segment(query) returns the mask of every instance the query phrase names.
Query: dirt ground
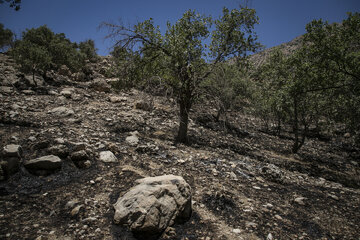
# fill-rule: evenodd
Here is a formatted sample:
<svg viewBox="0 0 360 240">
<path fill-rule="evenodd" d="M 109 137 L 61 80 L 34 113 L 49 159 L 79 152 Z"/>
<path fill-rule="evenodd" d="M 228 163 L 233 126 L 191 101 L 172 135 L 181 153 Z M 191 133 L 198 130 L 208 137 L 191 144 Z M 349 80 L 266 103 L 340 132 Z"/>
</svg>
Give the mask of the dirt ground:
<svg viewBox="0 0 360 240">
<path fill-rule="evenodd" d="M 349 140 L 340 136 L 323 140 L 314 137 L 307 140 L 297 155 L 290 152 L 292 141 L 290 133 L 285 132 L 279 137 L 263 130 L 260 120 L 248 115 L 235 112 L 229 113 L 230 127 L 224 127 L 223 122 L 217 122 L 209 115 L 210 109 L 196 105 L 190 116 L 190 145 L 173 144 L 178 124 L 177 107 L 171 99 L 150 96 L 135 90 L 127 92 L 106 94 L 89 89 L 85 83 L 70 87 L 73 95 L 65 97 L 60 94 L 62 88 L 48 87 L 46 93 L 12 91 L 0 94 L 0 147 L 13 143 L 22 145 L 24 161 L 51 153 L 51 147 L 63 144 L 71 152 L 76 144 L 84 141 L 91 166 L 78 168 L 68 157 L 64 157 L 61 170 L 47 176 L 34 176 L 22 166 L 19 172 L 11 176 L 8 180 L 0 182 L 0 239 L 134 239 L 125 228 L 114 225 L 112 221 L 114 212 L 112 206 L 118 198 L 134 185 L 134 180 L 147 176 L 173 174 L 182 176 L 192 187 L 193 215 L 186 224 L 169 227 L 160 239 L 201 239 L 205 240 L 220 239 L 345 239 L 360 240 L 360 150 L 352 145 Z M 116 155 L 119 161 L 115 163 L 100 162 L 98 154 L 103 150 L 110 150 Z M 50 110 L 60 106 L 73 110 L 74 114 L 54 115 Z M 135 109 L 135 103 L 142 100 L 152 102 L 151 109 Z M 128 143 L 126 139 L 134 130 L 139 132 L 137 145 Z M 120 97 L 118 101 L 109 102 L 109 96 Z"/>
</svg>

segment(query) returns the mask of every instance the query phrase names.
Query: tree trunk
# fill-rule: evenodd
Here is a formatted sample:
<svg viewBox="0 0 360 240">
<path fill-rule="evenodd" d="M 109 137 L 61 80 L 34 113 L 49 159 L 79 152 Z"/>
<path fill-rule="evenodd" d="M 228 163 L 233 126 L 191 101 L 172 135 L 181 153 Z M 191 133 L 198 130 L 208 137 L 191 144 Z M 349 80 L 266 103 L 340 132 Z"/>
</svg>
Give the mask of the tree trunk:
<svg viewBox="0 0 360 240">
<path fill-rule="evenodd" d="M 294 139 L 294 143 L 292 148 L 292 152 L 294 153 L 298 153 L 297 152 L 300 148 L 301 147 L 299 141 L 299 134 L 298 117 L 298 103 L 295 95 L 294 100 L 294 114 L 293 125 Z"/>
<path fill-rule="evenodd" d="M 188 137 L 187 135 L 188 127 L 189 113 L 191 104 L 189 104 L 189 100 L 185 99 L 181 99 L 183 100 L 180 100 L 180 122 L 178 132 L 178 134 L 176 138 L 176 142 L 187 144 L 188 142 Z"/>
</svg>

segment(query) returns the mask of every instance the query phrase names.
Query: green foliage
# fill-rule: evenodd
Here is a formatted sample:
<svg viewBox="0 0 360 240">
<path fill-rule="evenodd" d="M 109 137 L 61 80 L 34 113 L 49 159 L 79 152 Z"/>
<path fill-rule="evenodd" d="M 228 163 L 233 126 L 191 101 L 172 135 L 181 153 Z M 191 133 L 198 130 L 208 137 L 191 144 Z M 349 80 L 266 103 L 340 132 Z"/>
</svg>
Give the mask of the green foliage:
<svg viewBox="0 0 360 240">
<path fill-rule="evenodd" d="M 0 49 L 6 49 L 4 48 L 11 46 L 13 42 L 13 32 L 9 29 L 5 29 L 3 24 L 0 23 Z"/>
<path fill-rule="evenodd" d="M 240 67 L 234 64 L 230 65 L 225 63 L 223 64 L 218 64 L 210 76 L 201 83 L 201 86 L 208 95 L 208 99 L 211 99 L 215 104 L 218 112 L 216 117 L 218 121 L 222 114 L 226 117 L 227 110 L 232 109 L 239 109 L 247 104 L 244 102 L 252 98 L 253 90 L 253 85 L 249 78 L 248 70 L 244 66 Z"/>
<path fill-rule="evenodd" d="M 21 0 L 0 0 L 0 4 L 4 4 L 2 3 L 7 2 L 11 5 L 9 5 L 12 9 L 13 7 L 15 11 L 16 11 L 20 10 L 21 2 Z"/>
<path fill-rule="evenodd" d="M 303 144 L 311 126 L 318 126 L 321 119 L 325 119 L 329 122 L 334 120 L 346 123 L 349 129 L 356 133 L 360 132 L 360 125 L 358 120 L 360 116 L 359 104 L 360 96 L 360 52 L 358 46 L 360 46 L 360 14 L 349 14 L 348 19 L 344 20 L 342 24 L 329 24 L 320 20 L 316 20 L 307 25 L 308 34 L 305 34 L 303 44 L 294 54 L 287 58 L 283 54 L 279 49 L 274 49 L 267 63 L 260 67 L 255 75 L 259 83 L 256 98 L 256 110 L 267 122 L 273 121 L 277 123 L 278 134 L 280 134 L 281 124 L 291 124 L 294 135 L 294 143 L 292 151 L 297 152 Z"/>
<path fill-rule="evenodd" d="M 14 46 L 11 52 L 15 60 L 20 64 L 23 71 L 25 72 L 40 73 L 44 74 L 50 70 L 57 70 L 60 66 L 65 65 L 73 72 L 80 70 L 88 56 L 81 50 L 77 50 L 77 44 L 71 42 L 63 33 L 57 34 L 54 33 L 45 25 L 38 28 L 27 29 L 22 35 L 22 39 L 15 42 Z M 86 43 L 81 44 L 83 51 L 90 49 L 90 48 L 95 46 L 91 45 L 91 41 L 84 42 Z M 90 53 L 89 51 L 85 53 Z"/>
<path fill-rule="evenodd" d="M 188 115 L 192 105 L 198 95 L 198 91 L 201 83 L 215 70 L 217 64 L 226 60 L 227 58 L 236 56 L 240 57 L 245 56 L 247 52 L 255 50 L 259 45 L 256 41 L 256 36 L 253 32 L 254 25 L 258 20 L 253 9 L 243 8 L 230 11 L 224 7 L 222 18 L 214 21 L 209 17 L 201 15 L 191 10 L 185 12 L 181 18 L 173 24 L 167 22 L 167 29 L 165 34 L 161 34 L 158 26 L 154 26 L 152 18 L 136 25 L 132 28 L 128 28 L 122 25 L 116 25 L 105 23 L 102 25 L 109 28 L 110 33 L 107 37 L 116 38 L 117 46 L 127 49 L 132 49 L 141 60 L 140 67 L 150 74 L 156 71 L 166 85 L 171 88 L 177 98 L 180 109 L 180 124 L 177 139 L 180 142 L 187 142 Z M 206 43 L 210 37 L 212 40 L 209 47 Z M 214 22 L 216 28 L 211 32 L 211 27 Z"/>
<path fill-rule="evenodd" d="M 313 65 L 322 83 L 322 89 L 326 90 L 331 109 L 331 119 L 346 123 L 348 130 L 356 134 L 360 135 L 360 109 L 359 107 L 360 103 L 360 13 L 349 13 L 347 18 L 340 24 L 329 24 L 321 20 L 314 20 L 306 26 L 307 32 L 305 36 L 306 49 Z"/>
<path fill-rule="evenodd" d="M 79 47 L 80 52 L 83 56 L 82 57 L 90 61 L 91 62 L 97 62 L 99 58 L 96 52 L 97 52 L 97 49 L 95 48 L 95 44 L 94 40 L 88 39 L 88 40 L 81 42 L 78 45 L 78 49 Z"/>
</svg>

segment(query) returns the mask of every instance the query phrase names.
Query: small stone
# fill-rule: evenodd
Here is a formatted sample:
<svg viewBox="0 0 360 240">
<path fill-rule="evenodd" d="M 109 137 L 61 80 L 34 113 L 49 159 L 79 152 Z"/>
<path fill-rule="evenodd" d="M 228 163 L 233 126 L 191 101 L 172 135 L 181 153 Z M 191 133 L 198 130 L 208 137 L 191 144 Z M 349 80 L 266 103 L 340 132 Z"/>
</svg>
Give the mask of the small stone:
<svg viewBox="0 0 360 240">
<path fill-rule="evenodd" d="M 261 188 L 257 186 L 253 186 L 253 189 L 260 190 Z"/>
<path fill-rule="evenodd" d="M 306 199 L 303 197 L 298 197 L 294 199 L 294 203 L 295 202 L 300 205 L 305 205 L 304 200 Z"/>
<path fill-rule="evenodd" d="M 232 232 L 236 234 L 240 234 L 241 232 L 241 230 L 239 229 L 233 229 Z"/>
<path fill-rule="evenodd" d="M 83 163 L 83 164 L 85 168 L 87 168 L 91 167 L 91 162 L 88 160 Z"/>
<path fill-rule="evenodd" d="M 36 137 L 32 136 L 31 135 L 28 139 L 29 141 L 34 142 L 36 141 Z"/>
<path fill-rule="evenodd" d="M 234 172 L 230 172 L 230 174 L 229 174 L 231 179 L 233 180 L 237 180 L 237 177 L 235 173 Z"/>
<path fill-rule="evenodd" d="M 251 227 L 256 228 L 257 226 L 257 224 L 253 222 L 246 222 L 246 227 L 249 227 L 247 228 Z"/>
<path fill-rule="evenodd" d="M 63 138 L 57 138 L 56 137 L 55 142 L 59 144 L 64 144 L 65 142 Z"/>
<path fill-rule="evenodd" d="M 53 109 L 49 112 L 56 115 L 65 117 L 69 116 L 74 115 L 74 111 L 71 109 L 64 107 L 58 107 Z"/>
<path fill-rule="evenodd" d="M 328 194 L 328 196 L 335 200 L 339 200 L 339 199 L 336 195 L 330 194 Z"/>
<path fill-rule="evenodd" d="M 274 217 L 278 220 L 282 220 L 282 217 L 279 215 L 275 215 Z"/>
<path fill-rule="evenodd" d="M 125 141 L 126 139 L 126 143 L 127 142 L 131 145 L 137 145 L 139 141 L 139 138 L 137 136 L 133 135 L 131 136 L 126 137 Z"/>
<path fill-rule="evenodd" d="M 80 161 L 84 161 L 88 159 L 88 156 L 85 150 L 79 150 L 81 151 L 74 152 L 72 153 L 70 157 L 71 157 L 71 160 L 75 162 Z"/>
<path fill-rule="evenodd" d="M 98 228 L 94 231 L 97 233 L 101 232 L 101 230 L 102 229 Z"/>
<path fill-rule="evenodd" d="M 125 97 L 114 96 L 110 96 L 109 99 L 110 102 L 113 103 L 119 103 L 117 102 L 127 101 L 127 98 Z"/>
<path fill-rule="evenodd" d="M 266 240 L 273 240 L 273 237 L 271 233 L 270 232 L 267 236 Z"/>
<path fill-rule="evenodd" d="M 61 95 L 67 98 L 71 98 L 72 93 L 73 92 L 68 89 L 65 89 L 61 91 L 60 94 Z"/>
<path fill-rule="evenodd" d="M 95 180 L 95 182 L 102 182 L 100 181 L 104 178 L 100 177 L 97 177 Z"/>
<path fill-rule="evenodd" d="M 72 208 L 80 201 L 76 200 L 70 200 L 72 201 L 68 201 L 65 206 L 66 209 Z"/>
<path fill-rule="evenodd" d="M 78 214 L 81 208 L 83 208 L 83 205 L 80 205 L 72 209 L 71 214 L 73 216 L 79 215 Z"/>
<path fill-rule="evenodd" d="M 73 151 L 76 151 L 74 152 L 84 150 L 86 149 L 86 143 L 84 142 L 76 142 L 78 143 L 74 143 L 73 146 Z"/>
<path fill-rule="evenodd" d="M 107 162 L 116 162 L 118 161 L 115 155 L 110 151 L 104 151 L 100 152 L 100 161 Z"/>
<path fill-rule="evenodd" d="M 5 157 L 21 157 L 22 153 L 22 149 L 20 145 L 10 144 L 11 145 L 6 145 L 3 150 L 3 153 Z"/>
</svg>

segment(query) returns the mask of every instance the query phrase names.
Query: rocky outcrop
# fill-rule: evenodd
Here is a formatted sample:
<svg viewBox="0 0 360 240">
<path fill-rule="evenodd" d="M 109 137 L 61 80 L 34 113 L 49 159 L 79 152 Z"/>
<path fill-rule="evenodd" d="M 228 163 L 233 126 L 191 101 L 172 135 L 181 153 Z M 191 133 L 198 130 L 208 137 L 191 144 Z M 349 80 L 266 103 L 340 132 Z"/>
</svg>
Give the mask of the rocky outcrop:
<svg viewBox="0 0 360 240">
<path fill-rule="evenodd" d="M 182 177 L 171 175 L 163 175 L 165 176 L 150 177 L 137 180 L 138 185 L 132 188 L 123 196 L 118 199 L 114 206 L 115 210 L 114 223 L 127 225 L 138 239 L 157 239 L 167 227 L 172 225 L 176 222 L 182 222 L 190 218 L 192 210 L 191 205 L 191 191 L 190 187 Z"/>
</svg>

